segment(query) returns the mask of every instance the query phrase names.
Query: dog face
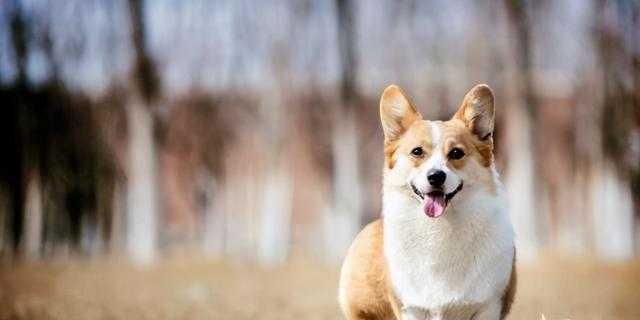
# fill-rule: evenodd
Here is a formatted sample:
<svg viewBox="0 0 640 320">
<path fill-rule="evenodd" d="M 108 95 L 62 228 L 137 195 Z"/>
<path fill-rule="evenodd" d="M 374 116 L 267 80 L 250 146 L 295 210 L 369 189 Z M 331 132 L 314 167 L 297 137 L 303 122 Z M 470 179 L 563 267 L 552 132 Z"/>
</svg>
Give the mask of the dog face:
<svg viewBox="0 0 640 320">
<path fill-rule="evenodd" d="M 485 85 L 479 85 L 470 90 L 465 97 L 459 109 L 449 121 L 425 121 L 399 87 L 392 85 L 383 92 L 380 103 L 380 115 L 385 138 L 384 146 L 385 160 L 384 184 L 386 190 L 390 188 L 416 200 L 415 204 L 420 205 L 427 216 L 433 218 L 441 216 L 457 195 L 474 191 L 495 192 L 495 185 L 493 172 L 493 156 L 494 98 L 491 89 Z"/>
</svg>

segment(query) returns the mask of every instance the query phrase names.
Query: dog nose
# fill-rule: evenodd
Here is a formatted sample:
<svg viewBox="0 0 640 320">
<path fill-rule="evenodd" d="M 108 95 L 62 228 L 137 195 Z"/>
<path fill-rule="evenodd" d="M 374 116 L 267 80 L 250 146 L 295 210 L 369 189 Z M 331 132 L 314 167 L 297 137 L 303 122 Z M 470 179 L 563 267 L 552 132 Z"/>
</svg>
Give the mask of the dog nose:
<svg viewBox="0 0 640 320">
<path fill-rule="evenodd" d="M 445 181 L 446 179 L 446 174 L 444 171 L 437 169 L 431 169 L 427 174 L 427 178 L 429 183 L 434 187 L 441 187 Z"/>
</svg>

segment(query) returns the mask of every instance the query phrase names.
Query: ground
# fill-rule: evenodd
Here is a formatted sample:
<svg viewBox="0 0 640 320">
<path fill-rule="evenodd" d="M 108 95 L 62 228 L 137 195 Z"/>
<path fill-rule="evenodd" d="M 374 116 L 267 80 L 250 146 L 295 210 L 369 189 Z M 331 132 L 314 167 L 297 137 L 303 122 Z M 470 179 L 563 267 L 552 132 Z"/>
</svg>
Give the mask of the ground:
<svg viewBox="0 0 640 320">
<path fill-rule="evenodd" d="M 278 268 L 260 268 L 251 264 L 213 262 L 202 259 L 171 258 L 151 267 L 135 267 L 114 259 L 82 260 L 73 262 L 21 263 L 4 263 L 0 265 L 0 319 L 66 319 L 323 319 L 342 319 L 336 300 L 338 272 L 336 267 L 299 259 Z M 509 319 L 553 320 L 604 319 L 640 319 L 640 261 L 614 264 L 606 264 L 587 259 L 575 260 L 548 258 L 535 264 L 519 265 L 519 284 L 515 303 Z"/>
</svg>

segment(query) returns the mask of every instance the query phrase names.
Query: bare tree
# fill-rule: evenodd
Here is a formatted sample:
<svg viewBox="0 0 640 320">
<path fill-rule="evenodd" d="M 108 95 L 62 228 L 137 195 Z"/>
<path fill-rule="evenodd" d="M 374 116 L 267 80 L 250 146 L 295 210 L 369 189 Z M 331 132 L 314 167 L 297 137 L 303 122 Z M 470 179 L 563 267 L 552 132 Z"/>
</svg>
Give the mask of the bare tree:
<svg viewBox="0 0 640 320">
<path fill-rule="evenodd" d="M 258 244 L 258 257 L 260 262 L 269 265 L 281 264 L 285 261 L 289 254 L 292 208 L 292 179 L 290 173 L 290 163 L 287 163 L 286 150 L 286 131 L 288 117 L 286 99 L 288 93 L 283 77 L 283 70 L 274 72 L 281 75 L 272 88 L 264 97 L 264 104 L 261 109 L 264 125 L 263 129 L 266 137 L 268 146 L 265 157 L 267 169 L 265 173 L 261 206 L 260 211 L 260 223 L 259 230 L 260 240 Z M 275 68 L 283 68 L 282 64 L 275 63 Z"/>
<path fill-rule="evenodd" d="M 510 165 L 505 183 L 509 184 L 511 212 L 514 217 L 514 226 L 518 235 L 518 248 L 524 248 L 520 252 L 529 253 L 533 256 L 541 245 L 541 234 L 540 221 L 544 221 L 540 214 L 542 208 L 540 199 L 544 199 L 543 179 L 540 179 L 541 170 L 540 159 L 537 158 L 535 135 L 538 122 L 538 104 L 533 83 L 532 55 L 532 22 L 530 9 L 526 0 L 505 0 L 504 4 L 506 8 L 509 29 L 512 33 L 513 44 L 512 48 L 516 63 L 515 78 L 515 83 L 517 95 L 521 100 L 515 101 L 514 106 L 510 113 L 511 119 L 507 122 L 513 126 L 510 131 L 509 152 Z"/>
<path fill-rule="evenodd" d="M 332 144 L 333 170 L 333 207 L 327 215 L 328 220 L 326 234 L 328 242 L 328 252 L 330 260 L 339 258 L 345 254 L 347 246 L 358 231 L 361 222 L 362 212 L 362 188 L 360 176 L 358 131 L 356 109 L 358 101 L 356 86 L 357 68 L 355 27 L 354 2 L 349 0 L 336 0 L 337 33 L 340 69 L 339 92 L 340 100 L 332 111 L 333 117 Z"/>
<path fill-rule="evenodd" d="M 7 118 L 15 120 L 10 122 L 8 130 L 11 135 L 15 137 L 14 141 L 7 141 L 11 144 L 15 144 L 11 150 L 15 150 L 7 160 L 8 163 L 4 166 L 9 188 L 11 208 L 10 223 L 7 224 L 11 235 L 11 245 L 14 253 L 19 253 L 20 246 L 23 239 L 25 203 L 27 196 L 27 186 L 24 182 L 24 178 L 27 171 L 27 145 L 23 143 L 25 139 L 28 115 L 25 109 L 27 84 L 27 50 L 29 33 L 20 1 L 15 0 L 11 2 L 9 18 L 11 38 L 11 43 L 13 48 L 17 73 L 15 84 L 16 91 L 12 101 L 15 105 L 8 107 Z"/>
<path fill-rule="evenodd" d="M 592 219 L 599 226 L 593 228 L 597 253 L 602 257 L 616 259 L 627 259 L 633 257 L 633 236 L 634 220 L 633 195 L 634 179 L 638 179 L 639 165 L 628 160 L 635 157 L 629 153 L 633 130 L 639 126 L 637 93 L 639 68 L 637 60 L 640 55 L 633 44 L 640 34 L 638 30 L 640 15 L 640 9 L 638 3 L 623 1 L 609 2 L 600 0 L 595 3 L 595 14 L 594 43 L 596 47 L 601 69 L 602 78 L 600 83 L 603 94 L 600 108 L 601 114 L 593 114 L 598 119 L 601 132 L 601 146 L 593 146 L 601 152 L 592 160 L 599 170 L 595 171 L 591 182 L 592 196 Z M 607 211 L 607 218 L 601 217 Z"/>
<path fill-rule="evenodd" d="M 134 62 L 131 76 L 135 90 L 133 97 L 131 97 L 127 107 L 129 134 L 129 158 L 127 196 L 127 250 L 131 257 L 137 262 L 147 262 L 154 258 L 156 250 L 158 208 L 157 207 L 157 155 L 155 134 L 154 104 L 158 103 L 159 79 L 155 65 L 146 44 L 146 32 L 143 11 L 145 3 L 141 0 L 128 0 L 131 31 L 131 44 L 134 50 Z"/>
</svg>

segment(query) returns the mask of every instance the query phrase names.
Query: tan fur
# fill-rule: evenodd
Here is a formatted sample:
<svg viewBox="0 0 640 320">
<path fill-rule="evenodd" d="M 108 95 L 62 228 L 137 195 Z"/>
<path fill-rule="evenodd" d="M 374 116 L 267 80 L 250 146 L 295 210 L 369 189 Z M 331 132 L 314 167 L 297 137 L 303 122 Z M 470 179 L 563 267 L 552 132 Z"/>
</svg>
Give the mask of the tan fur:
<svg viewBox="0 0 640 320">
<path fill-rule="evenodd" d="M 358 235 L 351 246 L 343 264 L 340 281 L 340 305 L 347 319 L 400 319 L 400 305 L 393 290 L 383 249 L 383 224 L 381 220 L 376 220 L 365 227 Z M 493 122 L 481 121 L 483 113 L 493 113 L 493 95 L 487 86 L 481 85 L 475 87 L 468 93 L 458 111 L 449 121 L 443 122 L 443 151 L 445 155 L 454 147 L 461 148 L 467 156 L 459 160 L 450 160 L 453 167 L 462 168 L 472 157 L 487 168 L 493 163 L 493 139 L 491 135 L 493 128 Z M 383 93 L 380 104 L 380 114 L 385 135 L 384 148 L 385 168 L 393 168 L 398 154 L 409 154 L 414 147 L 421 146 L 425 152 L 424 156 L 410 158 L 417 167 L 433 152 L 434 145 L 431 140 L 429 122 L 424 120 L 398 86 L 389 86 Z M 515 255 L 509 283 L 502 296 L 501 320 L 508 314 L 515 295 L 516 281 Z M 493 181 L 486 181 L 488 185 Z"/>
<path fill-rule="evenodd" d="M 402 135 L 409 126 L 415 121 L 422 118 L 420 114 L 416 109 L 409 99 L 399 87 L 395 85 L 391 85 L 384 90 L 381 98 L 380 109 L 380 115 L 386 140 L 392 140 Z"/>
<path fill-rule="evenodd" d="M 493 145 L 492 141 L 482 141 L 472 134 L 462 121 L 456 118 L 443 122 L 444 131 L 443 138 L 445 142 L 443 145 L 443 153 L 447 154 L 452 148 L 456 147 L 460 148 L 468 155 L 477 159 L 479 163 L 486 167 L 490 166 L 493 160 L 492 149 L 493 151 Z M 421 157 L 412 158 L 417 167 L 433 152 L 433 146 L 429 133 L 429 123 L 425 120 L 419 120 L 413 122 L 411 126 L 406 129 L 406 133 L 396 140 L 392 140 L 385 143 L 385 162 L 388 168 L 392 168 L 396 160 L 396 153 L 409 154 L 412 149 L 419 146 L 423 148 L 426 154 Z M 452 160 L 454 167 L 461 168 L 469 158 L 465 157 L 461 160 Z"/>
<path fill-rule="evenodd" d="M 459 109 L 449 121 L 443 122 L 445 130 L 443 134 L 445 154 L 455 147 L 462 148 L 465 153 L 474 157 L 487 168 L 493 161 L 493 139 L 491 135 L 494 125 L 492 121 L 486 121 L 487 117 L 481 117 L 481 115 L 494 113 L 493 102 L 493 95 L 490 88 L 485 85 L 477 85 L 465 97 Z M 380 115 L 385 135 L 384 147 L 385 161 L 386 168 L 393 168 L 397 151 L 407 155 L 414 147 L 421 146 L 426 152 L 425 156 L 413 159 L 417 167 L 432 151 L 432 143 L 430 139 L 428 122 L 424 120 L 409 99 L 399 87 L 391 85 L 382 94 L 380 105 Z M 452 163 L 454 167 L 459 168 L 463 166 L 467 157 Z"/>
<path fill-rule="evenodd" d="M 399 318 L 399 309 L 391 286 L 386 263 L 383 253 L 383 225 L 381 220 L 376 220 L 365 227 L 358 235 L 351 246 L 343 265 L 340 282 L 341 287 L 340 304 L 348 320 L 363 319 L 394 319 Z"/>
</svg>

